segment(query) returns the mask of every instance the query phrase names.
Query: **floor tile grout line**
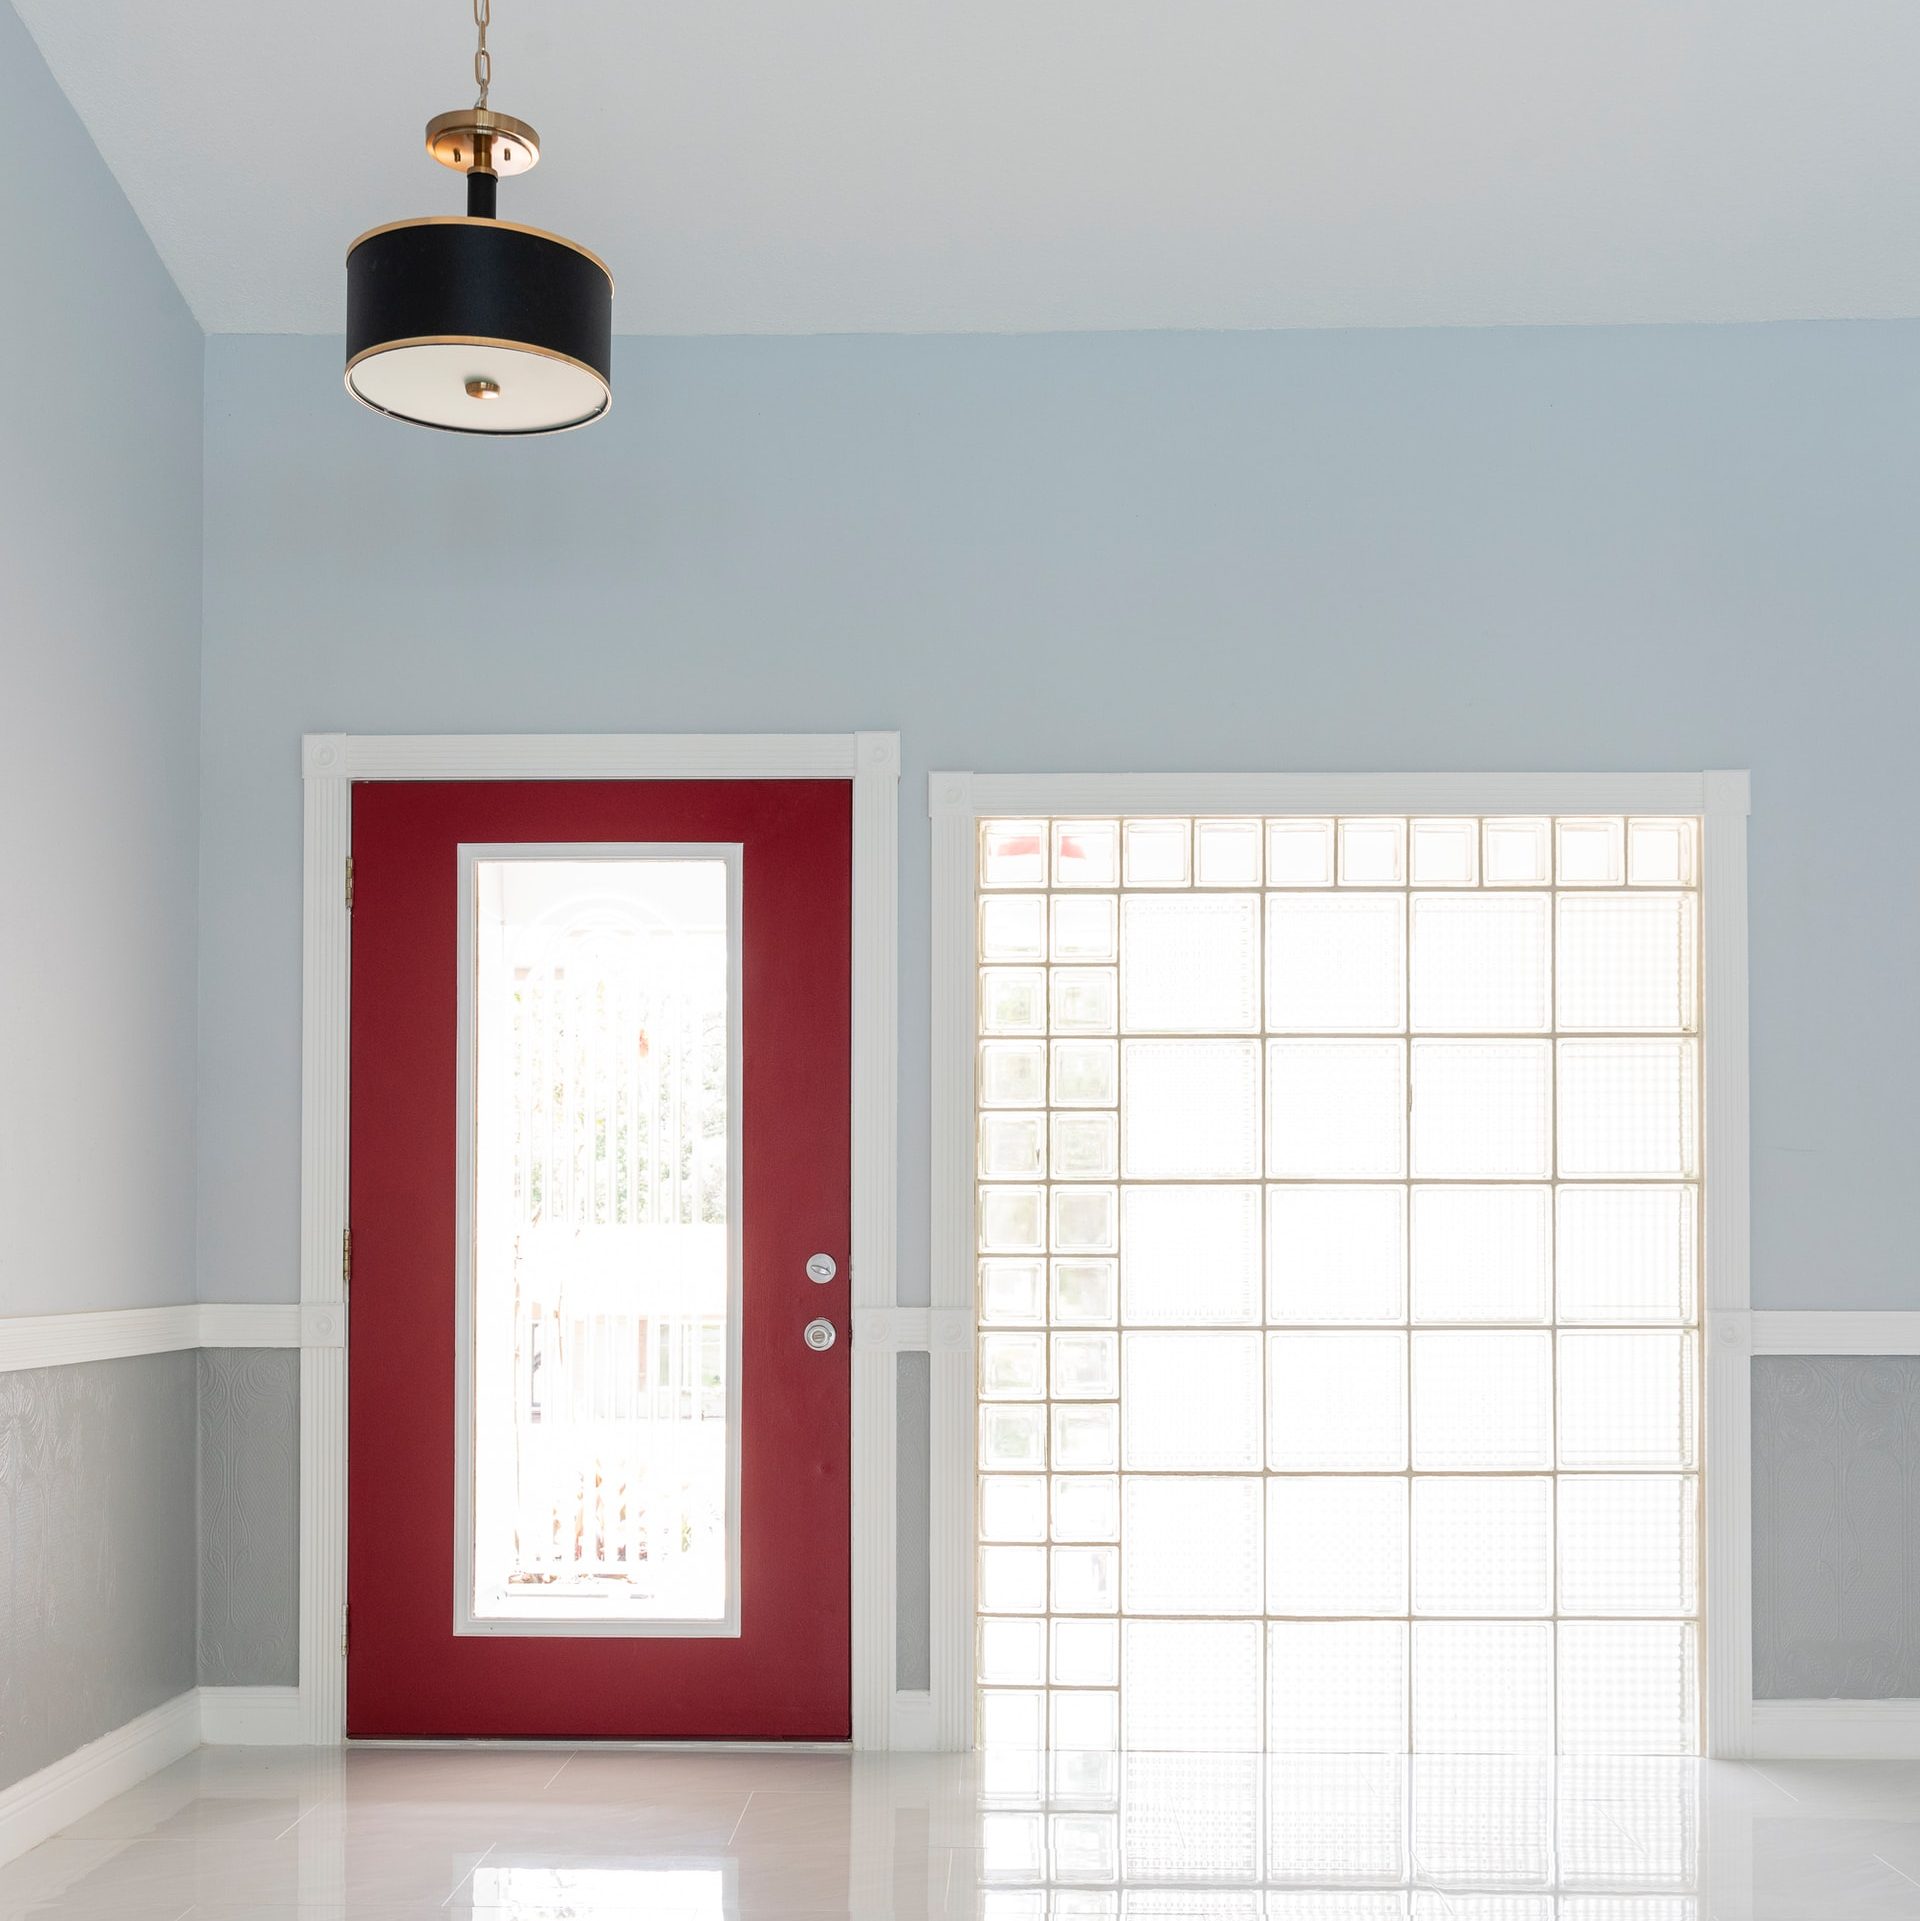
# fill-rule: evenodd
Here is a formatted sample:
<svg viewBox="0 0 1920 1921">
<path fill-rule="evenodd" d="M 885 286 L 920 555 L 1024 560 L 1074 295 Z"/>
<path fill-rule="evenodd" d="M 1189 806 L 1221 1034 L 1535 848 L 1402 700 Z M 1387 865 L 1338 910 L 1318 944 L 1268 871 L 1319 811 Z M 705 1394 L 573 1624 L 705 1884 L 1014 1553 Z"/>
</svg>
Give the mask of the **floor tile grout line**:
<svg viewBox="0 0 1920 1921">
<path fill-rule="evenodd" d="M 490 1844 L 475 1860 L 439 1905 L 443 1910 L 449 1907 L 453 1899 L 467 1883 L 472 1880 L 477 1870 L 494 1851 L 499 1843 L 495 1842 Z"/>
<path fill-rule="evenodd" d="M 1908 1874 L 1903 1870 L 1880 1854 L 1874 1853 L 1871 1858 L 1879 1862 L 1911 1885 L 1920 1887 L 1920 1879 Z"/>
<path fill-rule="evenodd" d="M 565 1759 L 543 1785 L 543 1793 L 552 1787 L 570 1765 L 573 1759 L 577 1758 L 579 1750 L 568 1751 Z"/>
<path fill-rule="evenodd" d="M 741 1811 L 723 1846 L 731 1848 L 750 1807 L 755 1791 L 749 1790 Z"/>
</svg>

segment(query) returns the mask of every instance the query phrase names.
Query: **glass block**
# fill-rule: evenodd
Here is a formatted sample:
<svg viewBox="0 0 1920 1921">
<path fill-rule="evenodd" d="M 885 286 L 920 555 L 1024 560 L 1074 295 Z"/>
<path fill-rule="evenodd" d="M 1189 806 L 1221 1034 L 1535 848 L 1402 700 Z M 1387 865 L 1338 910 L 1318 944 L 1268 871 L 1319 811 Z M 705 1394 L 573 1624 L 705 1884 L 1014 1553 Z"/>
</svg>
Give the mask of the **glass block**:
<svg viewBox="0 0 1920 1921">
<path fill-rule="evenodd" d="M 1052 1262 L 1052 1319 L 1059 1324 L 1111 1325 L 1116 1318 L 1117 1288 L 1117 1263 L 1110 1259 L 1067 1259 Z"/>
<path fill-rule="evenodd" d="M 1407 1628 L 1405 1622 L 1272 1622 L 1267 1628 L 1267 1746 L 1271 1752 L 1404 1753 L 1407 1747 Z"/>
<path fill-rule="evenodd" d="M 1405 1172 L 1406 1071 L 1405 1042 L 1397 1040 L 1279 1041 L 1268 1042 L 1269 1109 L 1268 1172 L 1278 1179 L 1397 1178 Z"/>
<path fill-rule="evenodd" d="M 980 1245 L 983 1251 L 1012 1253 L 1042 1250 L 1044 1243 L 1045 1188 L 1023 1186 L 992 1186 L 979 1188 Z"/>
<path fill-rule="evenodd" d="M 1268 821 L 1266 839 L 1267 867 L 1266 881 L 1269 887 L 1332 886 L 1335 879 L 1335 829 L 1333 820 L 1292 818 Z"/>
<path fill-rule="evenodd" d="M 1696 886 L 1699 876 L 1697 819 L 1636 817 L 1627 822 L 1627 878 L 1630 885 L 1686 887 Z"/>
<path fill-rule="evenodd" d="M 1003 1748 L 992 1749 L 982 1740 L 979 1766 L 983 1809 L 1030 1807 L 1044 1795 L 1047 1770 L 1041 1755 Z M 1001 1838 L 1008 1826 L 1033 1821 L 1036 1825 L 1034 1857 L 1038 1858 L 1038 1816 L 990 1812 L 983 1815 L 981 1827 L 982 1852 L 992 1861 L 1009 1852 Z"/>
<path fill-rule="evenodd" d="M 1553 1761 L 1546 1755 L 1435 1753 L 1415 1756 L 1410 1763 L 1411 1845 L 1415 1873 L 1423 1880 L 1445 1886 L 1451 1901 L 1457 1888 L 1540 1888 L 1553 1880 Z"/>
<path fill-rule="evenodd" d="M 1698 1484 L 1691 1476 L 1580 1476 L 1561 1481 L 1558 1538 L 1560 1611 L 1572 1615 L 1687 1615 L 1697 1611 L 1699 1539 Z"/>
<path fill-rule="evenodd" d="M 1562 1178 L 1690 1178 L 1697 1169 L 1697 1067 L 1694 1041 L 1686 1040 L 1560 1041 L 1559 1045 L 1559 1161 Z"/>
<path fill-rule="evenodd" d="M 1061 1614 L 1112 1614 L 1118 1605 L 1118 1547 L 1109 1545 L 1057 1545 L 1048 1550 L 1053 1612 Z"/>
<path fill-rule="evenodd" d="M 1046 1105 L 1046 1056 L 1044 1043 L 1021 1041 L 988 1041 L 981 1044 L 979 1052 L 979 1102 L 982 1107 L 1034 1107 Z"/>
<path fill-rule="evenodd" d="M 1344 818 L 1338 823 L 1339 879 L 1341 886 L 1400 886 L 1406 879 L 1406 822 L 1401 819 L 1365 818 Z"/>
<path fill-rule="evenodd" d="M 1037 1691 L 982 1688 L 979 1694 L 979 1719 L 978 1738 L 981 1746 L 1036 1749 L 1044 1748 L 1046 1693 Z M 993 1850 L 987 1850 L 992 1859 L 1005 1859 Z M 1034 1825 L 1038 1827 L 1038 1817 L 1033 1817 Z M 1003 1822 L 1007 1817 L 994 1817 Z"/>
<path fill-rule="evenodd" d="M 1601 817 L 1588 819 L 1563 818 L 1556 821 L 1556 877 L 1560 886 L 1619 886 L 1625 881 L 1625 822 L 1619 818 Z"/>
<path fill-rule="evenodd" d="M 1117 975 L 1113 968 L 1055 966 L 1051 971 L 1051 1018 L 1053 1031 L 1058 1034 L 1102 1034 L 1114 1032 L 1117 1024 Z"/>
<path fill-rule="evenodd" d="M 1118 1118 L 1112 1112 L 1055 1112 L 1051 1121 L 1052 1172 L 1055 1180 L 1113 1180 L 1118 1174 Z"/>
<path fill-rule="evenodd" d="M 1400 895 L 1274 893 L 1267 895 L 1266 1018 L 1269 1030 L 1296 1033 L 1401 1031 L 1405 1024 L 1405 905 Z"/>
<path fill-rule="evenodd" d="M 1342 1886 L 1399 1882 L 1406 1877 L 1407 1786 L 1405 1761 L 1396 1753 L 1315 1755 L 1311 1760 L 1276 1754 L 1267 1762 L 1267 1874 L 1270 1882 Z"/>
<path fill-rule="evenodd" d="M 979 1408 L 980 1436 L 979 1462 L 983 1469 L 1021 1469 L 1044 1468 L 1047 1463 L 1046 1428 L 1047 1409 L 1039 1405 L 989 1404 Z"/>
<path fill-rule="evenodd" d="M 1186 1178 L 1229 1179 L 1256 1176 L 1259 1171 L 1260 1115 L 1260 1045 L 1254 1040 L 1140 1040 L 1124 1042 L 1124 1085 L 1123 1172 L 1128 1179 Z"/>
<path fill-rule="evenodd" d="M 1124 1481 L 1121 1550 L 1124 1607 L 1129 1614 L 1229 1616 L 1262 1612 L 1262 1482 L 1254 1477 L 1151 1476 Z"/>
<path fill-rule="evenodd" d="M 1261 1314 L 1260 1189 L 1251 1186 L 1186 1185 L 1169 1187 L 1129 1186 L 1122 1193 L 1121 1265 L 1125 1319 L 1133 1325 L 1224 1325 L 1257 1323 Z"/>
<path fill-rule="evenodd" d="M 1059 1878 L 1111 1879 L 1117 1864 L 1117 1831 L 1113 1815 L 1054 1815 L 1053 1871 Z M 1058 1692 L 1051 1696 L 1053 1748 L 1061 1750 L 1115 1749 L 1118 1744 L 1118 1695 L 1110 1691 L 1090 1692 Z"/>
<path fill-rule="evenodd" d="M 1267 1480 L 1266 1607 L 1269 1614 L 1287 1616 L 1334 1616 L 1405 1615 L 1408 1603 L 1408 1482 L 1399 1476 L 1274 1477 Z"/>
<path fill-rule="evenodd" d="M 1522 1040 L 1418 1040 L 1412 1046 L 1411 1166 L 1415 1178 L 1543 1178 L 1553 1173 L 1553 1061 L 1549 1042 Z"/>
<path fill-rule="evenodd" d="M 1039 1332 L 983 1332 L 979 1339 L 979 1386 L 982 1399 L 1015 1400 L 1046 1397 L 1046 1336 Z"/>
<path fill-rule="evenodd" d="M 1558 1315 L 1564 1321 L 1639 1323 L 1693 1320 L 1696 1300 L 1697 1196 L 1692 1186 L 1566 1186 L 1558 1190 L 1556 1208 Z"/>
<path fill-rule="evenodd" d="M 1042 820 L 990 820 L 980 823 L 980 885 L 986 889 L 1017 888 L 1044 888 L 1047 884 L 1047 823 Z"/>
<path fill-rule="evenodd" d="M 1416 886 L 1475 886 L 1479 877 L 1479 820 L 1470 818 L 1420 818 L 1409 823 L 1408 865 L 1410 882 Z"/>
<path fill-rule="evenodd" d="M 978 1172 L 982 1178 L 992 1180 L 1024 1180 L 1044 1177 L 1046 1170 L 1046 1138 L 1044 1118 L 1038 1113 L 1025 1112 L 989 1111 L 981 1113 L 978 1126 Z"/>
<path fill-rule="evenodd" d="M 1410 1022 L 1416 1032 L 1541 1034 L 1551 1028 L 1551 897 L 1543 894 L 1413 895 L 1410 899 Z"/>
<path fill-rule="evenodd" d="M 1127 1031 L 1180 1034 L 1255 1032 L 1260 1027 L 1259 896 L 1252 894 L 1188 895 L 1127 895 L 1121 903 L 1122 1025 Z"/>
<path fill-rule="evenodd" d="M 1694 1625 L 1686 1622 L 1564 1622 L 1559 1629 L 1558 1670 L 1560 1745 L 1564 1752 L 1689 1755 L 1698 1748 L 1697 1657 Z"/>
<path fill-rule="evenodd" d="M 983 967 L 980 971 L 980 1028 L 983 1033 L 997 1035 L 1045 1034 L 1047 1023 L 1047 970 L 1040 968 Z"/>
<path fill-rule="evenodd" d="M 1119 882 L 1119 823 L 1111 819 L 1059 820 L 1053 823 L 1053 884 L 1059 888 L 1114 888 Z"/>
<path fill-rule="evenodd" d="M 1117 1106 L 1119 1095 L 1118 1044 L 1110 1040 L 1059 1040 L 1052 1042 L 1053 1104 L 1058 1107 Z"/>
<path fill-rule="evenodd" d="M 1545 818 L 1507 817 L 1482 821 L 1482 882 L 1488 886 L 1540 886 L 1552 880 L 1551 825 Z"/>
<path fill-rule="evenodd" d="M 978 1605 L 982 1613 L 1043 1614 L 1047 1607 L 1047 1548 L 990 1544 L 980 1548 L 978 1555 Z"/>
<path fill-rule="evenodd" d="M 1063 1253 L 1113 1253 L 1118 1247 L 1118 1189 L 1111 1187 L 1057 1187 L 1051 1190 L 1051 1234 L 1053 1250 Z"/>
<path fill-rule="evenodd" d="M 1190 878 L 1190 823 L 1183 819 L 1137 819 L 1124 822 L 1125 884 L 1130 888 L 1186 886 Z"/>
<path fill-rule="evenodd" d="M 1256 1471 L 1261 1465 L 1261 1408 L 1260 1335 L 1255 1331 L 1140 1332 L 1123 1335 L 1124 1466 L 1133 1471 Z"/>
<path fill-rule="evenodd" d="M 1043 1324 L 1046 1318 L 1045 1276 L 1039 1261 L 999 1259 L 980 1262 L 980 1319 L 988 1325 Z"/>
<path fill-rule="evenodd" d="M 1261 1624 L 1254 1621 L 1128 1620 L 1122 1623 L 1123 1744 L 1127 1749 L 1211 1753 L 1256 1752 L 1261 1748 Z"/>
<path fill-rule="evenodd" d="M 1403 1187 L 1356 1185 L 1272 1188 L 1268 1195 L 1268 1320 L 1283 1323 L 1333 1323 L 1401 1321 L 1406 1311 L 1406 1191 Z"/>
<path fill-rule="evenodd" d="M 1083 1332 L 1057 1331 L 1051 1336 L 1052 1360 L 1052 1397 L 1056 1399 L 1111 1400 L 1118 1392 L 1117 1336 L 1110 1332 Z"/>
<path fill-rule="evenodd" d="M 1122 1819 L 1122 1902 L 1132 1916 L 1245 1917 L 1259 1914 L 1259 1892 L 1245 1885 L 1259 1879 L 1259 1756 L 1245 1753 L 1228 1755 L 1137 1752 L 1124 1756 Z"/>
<path fill-rule="evenodd" d="M 1419 1621 L 1413 1625 L 1412 1733 L 1414 1750 L 1425 1753 L 1514 1755 L 1550 1752 L 1553 1744 L 1553 1626 L 1547 1622 Z"/>
<path fill-rule="evenodd" d="M 1043 1686 L 1046 1679 L 1046 1623 L 1043 1619 L 993 1618 L 979 1622 L 978 1641 L 978 1680 L 984 1685 Z"/>
<path fill-rule="evenodd" d="M 1417 1331 L 1412 1338 L 1412 1451 L 1415 1470 L 1552 1468 L 1553 1462 L 1553 1338 L 1544 1331 Z"/>
<path fill-rule="evenodd" d="M 1079 1474 L 1054 1476 L 1052 1484 L 1052 1536 L 1056 1541 L 1109 1542 L 1118 1540 L 1120 1512 L 1119 1480 L 1113 1475 Z"/>
<path fill-rule="evenodd" d="M 1118 899 L 1112 895 L 1080 896 L 1057 896 L 1052 903 L 1052 959 L 1062 963 L 1112 963 L 1118 959 Z"/>
<path fill-rule="evenodd" d="M 1685 1469 L 1694 1466 L 1698 1366 L 1691 1330 L 1568 1331 L 1559 1337 L 1559 1464 L 1568 1469 Z"/>
<path fill-rule="evenodd" d="M 1551 1614 L 1554 1601 L 1554 1485 L 1548 1478 L 1479 1475 L 1458 1478 L 1417 1476 L 1412 1483 L 1412 1607 L 1417 1614 L 1456 1616 L 1518 1616 Z"/>
<path fill-rule="evenodd" d="M 1119 1759 L 1115 1753 L 1095 1751 L 1061 1751 L 1048 1757 L 1046 1790 L 1056 1807 L 1086 1807 L 1107 1810 L 1114 1808 L 1120 1793 Z M 983 1760 L 983 1785 L 987 1771 Z M 1117 1677 L 1117 1628 L 1115 1624 Z M 1027 1799 L 1039 1799 L 1038 1791 Z"/>
<path fill-rule="evenodd" d="M 1555 1899 L 1551 1894 L 1527 1893 L 1472 1894 L 1451 1890 L 1445 1895 L 1436 1890 L 1417 1890 L 1412 1893 L 1411 1921 L 1556 1921 Z M 1569 1908 L 1559 1910 L 1562 1921 L 1578 1921 Z M 1639 1921 L 1657 1921 L 1651 1915 Z"/>
<path fill-rule="evenodd" d="M 1112 1687 L 1119 1683 L 1119 1628 L 1116 1619 L 1057 1619 L 1051 1623 L 1051 1681 L 1057 1686 L 1086 1687 Z"/>
<path fill-rule="evenodd" d="M 980 959 L 984 962 L 1043 962 L 1047 956 L 1047 898 L 1042 894 L 983 897 L 980 903 Z"/>
<path fill-rule="evenodd" d="M 1118 1466 L 1119 1436 L 1118 1407 L 1112 1404 L 1067 1404 L 1052 1408 L 1053 1465 L 1058 1469 L 1089 1472 L 1110 1471 Z"/>
<path fill-rule="evenodd" d="M 1431 1322 L 1545 1322 L 1553 1316 L 1553 1193 L 1547 1186 L 1415 1186 L 1411 1196 L 1411 1290 L 1413 1319 Z"/>
<path fill-rule="evenodd" d="M 1557 898 L 1558 953 L 1557 980 L 1558 1025 L 1565 1030 L 1661 1032 L 1691 1031 L 1696 1021 L 1696 897 L 1689 893 L 1562 895 Z"/>
<path fill-rule="evenodd" d="M 1044 1475 L 987 1475 L 980 1477 L 978 1521 L 981 1539 L 986 1542 L 1041 1543 L 1048 1538 L 1048 1484 Z"/>
<path fill-rule="evenodd" d="M 1195 882 L 1201 886 L 1259 886 L 1262 878 L 1261 844 L 1262 822 L 1253 818 L 1199 819 L 1194 826 Z"/>
<path fill-rule="evenodd" d="M 1406 1337 L 1402 1331 L 1276 1333 L 1268 1336 L 1267 1459 L 1271 1469 L 1290 1472 L 1399 1471 L 1407 1466 Z"/>
</svg>

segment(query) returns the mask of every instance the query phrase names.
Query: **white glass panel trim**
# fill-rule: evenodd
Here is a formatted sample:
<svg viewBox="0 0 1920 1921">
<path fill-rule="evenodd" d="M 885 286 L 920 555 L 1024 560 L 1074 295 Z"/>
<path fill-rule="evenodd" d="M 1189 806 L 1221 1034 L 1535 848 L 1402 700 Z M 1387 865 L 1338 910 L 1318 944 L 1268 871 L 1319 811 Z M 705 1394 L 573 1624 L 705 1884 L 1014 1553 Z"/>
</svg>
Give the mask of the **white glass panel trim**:
<svg viewBox="0 0 1920 1921">
<path fill-rule="evenodd" d="M 457 1635 L 735 1637 L 740 1633 L 742 866 L 738 843 L 511 843 L 459 847 L 454 1631 Z M 524 1264 L 537 1237 L 525 1232 L 530 1158 L 514 1146 L 532 1133 L 526 1111 L 505 1115 L 481 1080 L 482 1045 L 512 1047 L 512 1010 L 531 975 L 511 957 L 497 881 L 513 869 L 555 897 L 541 910 L 552 920 L 587 902 L 590 921 L 631 932 L 679 910 L 665 896 L 677 887 L 700 926 L 695 940 L 683 925 L 651 941 L 653 968 L 670 949 L 678 977 L 657 1011 L 614 1018 L 578 1058 L 580 1105 L 546 1120 L 540 1214 L 575 1230 L 564 1276 L 583 1311 L 567 1311 L 569 1355 L 543 1334 L 536 1363 Z M 636 1234 L 646 1233 L 647 1258 L 672 1274 L 645 1316 L 626 1301 Z M 591 1461 L 561 1460 L 530 1476 L 520 1455 L 545 1427 L 591 1444 Z M 637 1166 L 633 1115 L 648 1101 L 650 1166 Z M 535 1394 L 544 1417 L 555 1394 L 568 1396 L 567 1423 L 534 1419 Z M 512 1284 L 488 1276 L 506 1249 Z M 503 1343 L 488 1303 L 512 1318 Z M 647 1021 L 670 1017 L 674 1031 L 654 1036 Z M 596 1005 L 610 1006 L 614 988 L 598 982 Z M 579 1487 L 562 1500 L 570 1463 Z"/>
<path fill-rule="evenodd" d="M 1700 1053 L 1704 1039 L 1700 821 L 1679 805 L 1654 815 L 1541 813 L 1104 815 L 1077 813 L 979 822 L 979 1166 L 981 1745 L 1078 1748 L 1047 1765 L 1092 1792 L 1127 1746 L 1195 1753 L 1476 1755 L 1697 1754 L 1701 1748 Z"/>
</svg>

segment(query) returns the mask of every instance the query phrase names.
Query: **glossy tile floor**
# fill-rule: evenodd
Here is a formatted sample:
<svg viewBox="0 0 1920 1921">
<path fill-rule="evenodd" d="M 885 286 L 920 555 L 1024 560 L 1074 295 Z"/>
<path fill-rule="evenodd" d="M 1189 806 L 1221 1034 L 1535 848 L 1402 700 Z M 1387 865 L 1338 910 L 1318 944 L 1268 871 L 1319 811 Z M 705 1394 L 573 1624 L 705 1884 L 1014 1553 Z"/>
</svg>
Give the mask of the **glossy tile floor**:
<svg viewBox="0 0 1920 1921">
<path fill-rule="evenodd" d="M 1828 1921 L 1920 1916 L 1920 1763 L 1744 1765 L 1614 1757 L 1553 1763 L 1506 1757 L 900 1755 L 379 1750 L 337 1752 L 204 1748 L 0 1870 L 0 1916 L 113 1915 L 125 1921 L 398 1921 L 438 1914 L 484 1921 L 685 1921 L 722 1916 L 1204 1916 L 1356 1921 Z"/>
</svg>

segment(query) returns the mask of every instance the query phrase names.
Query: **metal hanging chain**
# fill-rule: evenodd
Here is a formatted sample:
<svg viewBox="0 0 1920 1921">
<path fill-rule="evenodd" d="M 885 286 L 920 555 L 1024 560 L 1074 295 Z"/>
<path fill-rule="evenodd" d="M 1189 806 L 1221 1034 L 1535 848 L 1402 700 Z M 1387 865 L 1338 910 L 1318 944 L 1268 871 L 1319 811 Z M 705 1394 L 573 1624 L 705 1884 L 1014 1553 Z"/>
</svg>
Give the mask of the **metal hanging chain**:
<svg viewBox="0 0 1920 1921">
<path fill-rule="evenodd" d="M 487 42 L 487 33 L 490 22 L 491 0 L 473 0 L 473 15 L 478 34 L 478 42 L 474 58 L 474 75 L 478 89 L 477 108 L 485 109 L 488 104 L 491 75 L 491 60 Z"/>
</svg>

